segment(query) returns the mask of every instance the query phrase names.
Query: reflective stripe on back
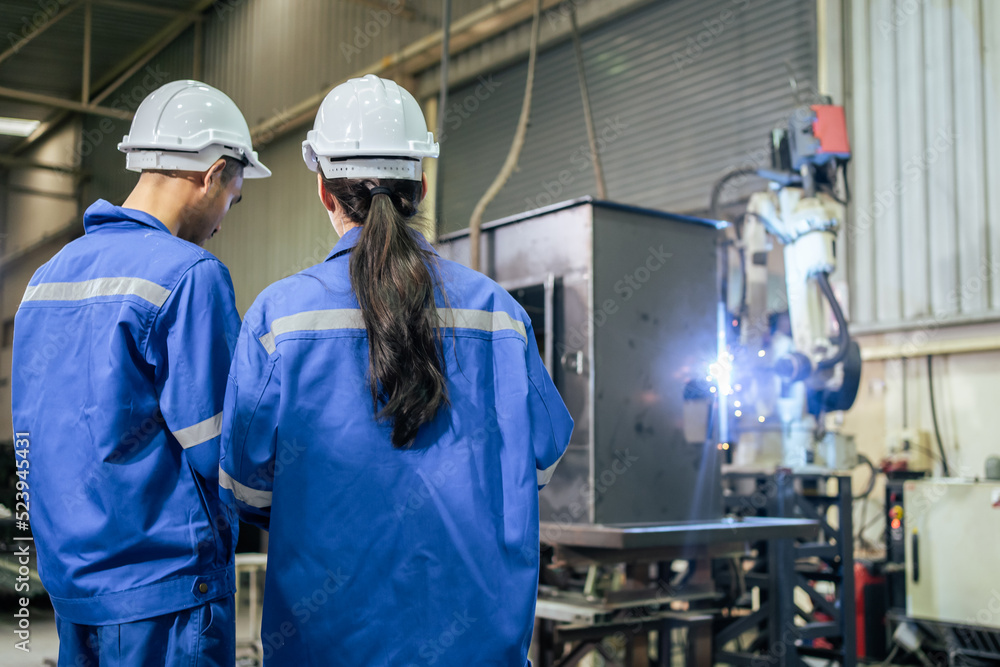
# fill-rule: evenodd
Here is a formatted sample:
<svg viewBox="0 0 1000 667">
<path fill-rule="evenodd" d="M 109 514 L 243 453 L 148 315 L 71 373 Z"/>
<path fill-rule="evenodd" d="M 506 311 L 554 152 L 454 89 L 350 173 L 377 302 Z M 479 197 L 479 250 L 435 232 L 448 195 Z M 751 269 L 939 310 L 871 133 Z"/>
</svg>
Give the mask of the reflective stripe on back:
<svg viewBox="0 0 1000 667">
<path fill-rule="evenodd" d="M 158 284 L 141 278 L 119 277 L 110 277 L 77 282 L 57 282 L 28 286 L 21 303 L 32 301 L 75 301 L 107 296 L 136 296 L 158 307 L 164 304 L 171 292 Z"/>
<path fill-rule="evenodd" d="M 365 329 L 360 309 L 335 309 L 333 310 L 324 310 L 308 311 L 276 319 L 272 324 L 270 332 L 259 339 L 261 343 L 270 354 L 275 351 L 275 337 L 282 334 L 300 331 L 313 331 L 351 329 Z"/>
<path fill-rule="evenodd" d="M 269 355 L 276 350 L 275 338 L 280 335 L 295 332 L 356 329 L 365 329 L 361 309 L 336 309 L 328 310 L 308 311 L 276 319 L 272 324 L 270 332 L 258 339 Z M 525 324 L 503 311 L 489 311 L 469 309 L 452 309 L 440 308 L 437 312 L 441 328 L 471 329 L 490 332 L 513 331 L 526 339 L 526 329 Z"/>
</svg>

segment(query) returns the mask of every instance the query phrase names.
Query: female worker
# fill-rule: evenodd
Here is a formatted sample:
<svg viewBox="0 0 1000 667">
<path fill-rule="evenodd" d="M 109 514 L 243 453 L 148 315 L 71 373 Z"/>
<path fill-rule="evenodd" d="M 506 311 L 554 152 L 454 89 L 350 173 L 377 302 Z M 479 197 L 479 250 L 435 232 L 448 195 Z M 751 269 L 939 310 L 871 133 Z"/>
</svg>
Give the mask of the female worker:
<svg viewBox="0 0 1000 667">
<path fill-rule="evenodd" d="M 325 99 L 302 149 L 307 164 L 318 176 L 319 197 L 341 239 L 325 261 L 265 289 L 246 314 L 232 367 L 226 402 L 220 484 L 233 495 L 244 519 L 270 530 L 262 631 L 265 665 L 348 665 L 352 667 L 424 665 L 527 665 L 538 574 L 538 489 L 547 481 L 570 439 L 572 420 L 541 362 L 529 318 L 512 297 L 487 277 L 441 258 L 411 225 L 426 189 L 421 159 L 439 154 L 415 98 L 393 82 L 370 75 L 335 87 Z"/>
</svg>

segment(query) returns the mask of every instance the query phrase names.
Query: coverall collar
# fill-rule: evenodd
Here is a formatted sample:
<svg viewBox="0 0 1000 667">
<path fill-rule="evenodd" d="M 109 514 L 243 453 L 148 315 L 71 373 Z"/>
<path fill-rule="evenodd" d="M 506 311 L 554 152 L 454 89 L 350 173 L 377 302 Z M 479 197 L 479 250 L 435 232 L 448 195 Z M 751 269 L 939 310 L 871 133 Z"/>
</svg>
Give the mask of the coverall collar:
<svg viewBox="0 0 1000 667">
<path fill-rule="evenodd" d="M 84 215 L 84 226 L 87 233 L 95 231 L 100 225 L 109 223 L 134 222 L 170 234 L 170 230 L 159 220 L 153 216 L 140 210 L 116 206 L 103 199 L 99 199 L 88 208 Z"/>
<path fill-rule="evenodd" d="M 324 261 L 328 261 L 341 253 L 345 253 L 352 248 L 358 243 L 362 227 L 358 226 L 350 229 L 340 238 L 338 242 L 330 252 Z M 436 255 L 438 254 L 433 247 L 420 232 L 414 229 L 416 235 L 416 239 L 421 248 Z"/>
</svg>

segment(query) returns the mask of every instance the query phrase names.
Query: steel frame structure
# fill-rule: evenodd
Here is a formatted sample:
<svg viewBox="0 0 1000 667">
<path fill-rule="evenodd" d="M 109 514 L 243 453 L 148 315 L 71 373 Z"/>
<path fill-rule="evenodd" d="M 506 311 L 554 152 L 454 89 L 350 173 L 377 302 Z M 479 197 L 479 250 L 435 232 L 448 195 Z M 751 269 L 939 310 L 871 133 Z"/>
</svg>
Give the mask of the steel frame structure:
<svg viewBox="0 0 1000 667">
<path fill-rule="evenodd" d="M 805 666 L 805 657 L 825 659 L 849 667 L 857 665 L 851 479 L 847 473 L 796 473 L 781 471 L 775 474 L 729 472 L 724 475 L 728 483 L 740 479 L 753 481 L 755 491 L 748 495 L 726 495 L 727 511 L 775 517 L 799 517 L 817 521 L 820 535 L 814 540 L 779 540 L 755 545 L 758 555 L 756 566 L 746 577 L 747 583 L 761 589 L 760 607 L 745 616 L 717 619 L 714 638 L 716 663 L 744 666 L 773 665 L 777 667 Z M 748 633 L 755 634 L 748 648 L 726 648 Z M 811 610 L 796 603 L 796 590 L 803 591 L 811 603 Z M 825 586 L 834 588 L 832 594 L 820 590 Z M 836 491 L 826 491 L 831 482 Z"/>
</svg>

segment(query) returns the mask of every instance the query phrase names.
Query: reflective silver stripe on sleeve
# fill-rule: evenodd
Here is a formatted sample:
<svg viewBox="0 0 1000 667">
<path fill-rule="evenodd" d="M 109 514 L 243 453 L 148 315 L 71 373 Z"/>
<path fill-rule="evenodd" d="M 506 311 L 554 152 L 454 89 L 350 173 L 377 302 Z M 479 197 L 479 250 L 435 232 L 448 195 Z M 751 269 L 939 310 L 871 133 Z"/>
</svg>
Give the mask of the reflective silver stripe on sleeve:
<svg viewBox="0 0 1000 667">
<path fill-rule="evenodd" d="M 506 330 L 512 330 L 526 338 L 526 328 L 524 324 L 503 311 L 490 311 L 467 309 L 439 309 L 439 320 L 444 327 L 450 327 L 480 330 L 490 332 L 496 332 Z"/>
<path fill-rule="evenodd" d="M 274 321 L 269 332 L 258 339 L 269 355 L 275 352 L 276 347 L 275 338 L 280 335 L 293 332 L 352 329 L 365 329 L 361 310 L 357 309 L 325 310 L 309 311 L 280 318 Z M 438 309 L 439 322 L 442 327 L 472 329 L 490 332 L 511 330 L 526 338 L 526 325 L 503 311 L 496 312 L 468 309 Z"/>
<path fill-rule="evenodd" d="M 272 492 L 255 489 L 242 484 L 228 475 L 220 466 L 219 471 L 219 481 L 220 487 L 230 490 L 239 501 L 256 508 L 266 508 L 271 506 L 272 502 Z"/>
<path fill-rule="evenodd" d="M 184 449 L 189 448 L 203 443 L 221 435 L 223 412 L 219 413 L 207 419 L 192 426 L 173 432 L 174 436 Z"/>
<path fill-rule="evenodd" d="M 565 451 L 554 464 L 543 470 L 536 470 L 537 476 L 537 482 L 538 486 L 543 486 L 549 483 L 559 463 L 565 454 Z"/>
<path fill-rule="evenodd" d="M 136 296 L 158 307 L 164 304 L 171 292 L 158 284 L 141 278 L 115 277 L 95 279 L 79 282 L 62 282 L 46 283 L 30 286 L 26 289 L 22 302 L 35 301 L 74 301 L 106 296 Z"/>
</svg>

